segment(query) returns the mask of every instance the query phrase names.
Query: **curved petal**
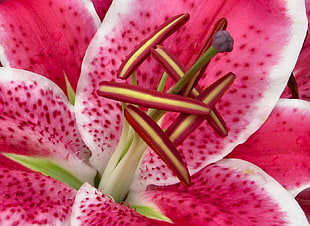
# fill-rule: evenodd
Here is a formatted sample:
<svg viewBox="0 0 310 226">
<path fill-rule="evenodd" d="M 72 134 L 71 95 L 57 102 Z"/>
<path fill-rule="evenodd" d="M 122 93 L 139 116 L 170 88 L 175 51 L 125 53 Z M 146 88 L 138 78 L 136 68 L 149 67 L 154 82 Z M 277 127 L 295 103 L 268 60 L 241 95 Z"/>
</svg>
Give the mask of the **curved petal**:
<svg viewBox="0 0 310 226">
<path fill-rule="evenodd" d="M 0 224 L 4 226 L 19 225 L 69 225 L 70 222 L 71 210 L 73 204 L 76 191 L 64 184 L 60 182 L 36 172 L 29 172 L 7 169 L 0 167 L 0 198 L 1 202 L 0 211 Z"/>
<path fill-rule="evenodd" d="M 104 17 L 111 4 L 113 0 L 92 0 L 93 3 L 95 7 L 96 11 L 99 16 L 102 21 Z"/>
<path fill-rule="evenodd" d="M 236 82 L 218 105 L 219 112 L 225 120 L 230 134 L 224 139 L 220 137 L 205 122 L 179 147 L 188 164 L 191 173 L 195 173 L 206 165 L 221 158 L 234 148 L 237 144 L 245 141 L 265 120 L 283 90 L 296 59 L 305 34 L 306 24 L 306 19 L 303 1 L 249 1 L 209 1 L 205 4 L 199 4 L 195 1 L 153 1 L 149 0 L 139 1 L 132 0 L 122 1 L 114 0 L 99 31 L 87 51 L 83 66 L 82 76 L 78 86 L 76 105 L 77 116 L 83 138 L 92 151 L 92 164 L 102 172 L 111 154 L 114 150 L 120 136 L 122 118 L 120 103 L 98 97 L 96 91 L 100 80 L 116 80 L 117 71 L 122 61 L 133 49 L 140 42 L 157 27 L 169 18 L 182 13 L 189 13 L 191 17 L 188 23 L 162 43 L 188 67 L 192 63 L 202 47 L 206 34 L 219 18 L 226 17 L 228 21 L 228 28 L 235 40 L 235 47 L 233 52 L 217 56 L 210 64 L 207 70 L 208 76 L 204 76 L 200 83 L 200 87 L 205 87 L 227 72 L 232 71 L 237 75 Z M 148 183 L 171 183 L 176 182 L 167 168 L 156 156 L 148 154 L 142 167 L 139 180 L 142 184 L 147 178 Z M 151 58 L 142 64 L 137 72 L 138 81 L 140 86 L 156 88 L 162 70 Z M 165 119 L 165 126 L 175 118 L 174 114 Z"/>
<path fill-rule="evenodd" d="M 87 47 L 96 30 L 100 23 L 100 21 L 90 0 L 56 0 L 51 1 L 39 0 L 29 0 L 26 2 L 22 0 L 15 0 L 13 1 L 1 1 L 0 6 L 0 60 L 3 66 L 7 66 L 32 71 L 50 78 L 64 90 L 66 89 L 64 74 L 68 77 L 75 90 L 79 78 L 81 63 Z"/>
<path fill-rule="evenodd" d="M 87 164 L 89 152 L 81 139 L 76 127 L 75 116 L 73 111 L 73 107 L 68 101 L 62 90 L 49 80 L 36 74 L 23 70 L 7 68 L 0 68 L 0 88 L 1 92 L 0 101 L 0 151 L 2 152 L 19 154 L 47 158 L 56 164 L 70 172 L 82 181 L 87 181 L 92 182 L 96 173 L 94 169 Z"/>
<path fill-rule="evenodd" d="M 31 171 L 30 169 L 25 167 L 17 162 L 12 160 L 5 156 L 1 154 L 0 155 L 0 168 L 5 168 L 10 170 L 12 169 L 22 171 Z"/>
<path fill-rule="evenodd" d="M 86 183 L 79 190 L 76 197 L 73 207 L 72 213 L 71 224 L 76 226 L 83 225 L 137 225 L 141 226 L 146 225 L 151 226 L 151 220 L 139 214 L 133 210 L 123 205 L 114 202 L 114 201 L 103 194 L 90 185 Z"/>
<path fill-rule="evenodd" d="M 263 126 L 244 143 L 235 148 L 233 152 L 228 155 L 227 158 L 240 158 L 251 162 L 260 167 L 273 177 L 294 195 L 294 196 L 304 189 L 310 187 L 310 107 L 310 103 L 305 101 L 299 100 L 280 99 L 278 103 L 270 116 Z"/>
<path fill-rule="evenodd" d="M 299 98 L 303 99 L 304 100 L 310 101 L 310 72 L 309 74 L 310 68 L 309 62 L 310 54 L 310 41 L 309 32 L 303 46 L 302 50 L 300 54 L 295 68 L 293 72 L 298 86 L 299 94 Z M 305 0 L 306 4 L 307 13 L 308 21 L 310 17 L 310 0 Z M 287 89 L 286 89 L 283 95 L 283 97 L 291 97 L 291 92 Z M 308 23 L 308 32 L 310 27 Z"/>
<path fill-rule="evenodd" d="M 139 204 L 152 205 L 156 206 L 177 225 L 206 225 L 210 226 L 215 225 L 258 225 L 262 226 L 277 225 L 308 225 L 306 217 L 298 204 L 290 194 L 278 183 L 259 168 L 243 160 L 231 159 L 225 159 L 210 165 L 200 171 L 192 177 L 193 181 L 192 185 L 187 188 L 180 184 L 163 187 L 154 187 L 147 191 L 134 197 Z"/>
</svg>

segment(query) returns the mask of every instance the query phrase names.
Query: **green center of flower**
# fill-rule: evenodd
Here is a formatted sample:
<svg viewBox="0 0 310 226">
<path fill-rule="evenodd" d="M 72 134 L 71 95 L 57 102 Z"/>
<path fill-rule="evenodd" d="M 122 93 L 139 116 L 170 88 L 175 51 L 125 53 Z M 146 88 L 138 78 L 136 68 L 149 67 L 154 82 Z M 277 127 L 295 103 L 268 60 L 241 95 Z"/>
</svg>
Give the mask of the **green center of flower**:
<svg viewBox="0 0 310 226">
<path fill-rule="evenodd" d="M 232 83 L 235 78 L 234 74 L 228 73 L 204 90 L 199 87 L 198 82 L 211 59 L 219 52 L 230 52 L 233 47 L 233 40 L 228 32 L 225 30 L 228 22 L 224 19 L 219 20 L 214 27 L 211 37 L 207 40 L 194 64 L 186 71 L 183 66 L 165 47 L 158 45 L 175 31 L 189 20 L 189 14 L 184 14 L 174 17 L 165 22 L 152 34 L 143 41 L 126 59 L 119 69 L 119 78 L 126 79 L 133 74 L 134 85 L 105 81 L 101 82 L 98 91 L 99 96 L 122 101 L 124 118 L 123 129 L 120 141 L 103 174 L 98 188 L 104 193 L 112 197 L 118 203 L 125 199 L 145 151 L 149 147 L 159 156 L 185 186 L 190 185 L 190 176 L 186 165 L 177 149 L 184 139 L 205 120 L 222 136 L 227 136 L 227 128 L 215 105 Z M 165 71 L 157 90 L 140 87 L 136 85 L 135 71 L 144 60 L 151 55 L 161 64 Z M 181 113 L 165 132 L 158 123 L 167 110 Z M 167 92 L 163 92 L 167 75 L 172 76 L 176 83 Z M 139 106 L 150 108 L 147 112 L 141 110 Z"/>
</svg>

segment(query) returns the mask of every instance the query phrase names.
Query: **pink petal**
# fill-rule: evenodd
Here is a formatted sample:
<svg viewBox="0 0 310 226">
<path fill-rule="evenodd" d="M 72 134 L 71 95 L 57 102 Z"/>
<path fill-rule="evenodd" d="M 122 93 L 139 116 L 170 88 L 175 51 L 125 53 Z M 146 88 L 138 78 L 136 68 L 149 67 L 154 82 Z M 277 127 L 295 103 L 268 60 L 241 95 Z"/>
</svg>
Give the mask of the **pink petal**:
<svg viewBox="0 0 310 226">
<path fill-rule="evenodd" d="M 70 172 L 82 181 L 87 181 L 92 182 L 96 172 L 93 168 L 89 167 L 87 163 L 89 155 L 89 151 L 81 139 L 76 127 L 75 117 L 73 109 L 62 90 L 49 80 L 36 74 L 26 71 L 4 67 L 0 69 L 0 89 L 1 93 L 0 100 L 0 148 L 1 152 L 15 153 L 25 155 L 47 158 Z"/>
<path fill-rule="evenodd" d="M 123 205 L 113 202 L 114 201 L 101 193 L 93 187 L 86 183 L 80 188 L 78 192 L 73 206 L 72 215 L 72 219 L 71 224 L 76 226 L 80 225 L 84 226 L 85 225 L 137 225 L 141 226 L 146 225 L 150 225 L 151 220 L 139 214 L 135 211 Z"/>
<path fill-rule="evenodd" d="M 304 189 L 310 187 L 310 107 L 310 103 L 302 100 L 295 100 L 281 99 L 264 125 L 243 144 L 240 145 L 231 153 L 226 157 L 239 158 L 249 161 L 264 169 L 267 173 L 273 177 L 294 195 L 296 195 Z"/>
<path fill-rule="evenodd" d="M 154 187 L 134 198 L 141 198 L 136 202 L 156 206 L 177 225 L 206 225 L 210 226 L 215 225 L 257 225 L 261 226 L 280 225 L 308 225 L 306 218 L 300 207 L 290 194 L 279 184 L 272 178 L 259 168 L 245 161 L 233 159 L 223 160 L 208 166 L 192 177 L 192 185 L 187 188 L 180 184 L 163 187 Z"/>
<path fill-rule="evenodd" d="M 0 198 L 1 202 L 0 209 L 0 224 L 4 226 L 19 225 L 53 225 L 68 224 L 70 219 L 71 211 L 76 191 L 64 184 L 51 178 L 44 176 L 40 173 L 19 171 L 17 170 L 10 170 L 0 167 Z"/>
<path fill-rule="evenodd" d="M 78 0 L 55 0 L 51 1 L 39 0 L 28 0 L 26 4 L 24 0 L 16 0 L 12 1 L 2 1 L 0 4 L 0 60 L 3 65 L 32 71 L 45 76 L 49 78 L 59 85 L 64 90 L 66 90 L 64 75 L 65 72 L 75 90 L 79 78 L 82 59 L 86 49 L 100 22 L 92 3 L 88 0 L 76 1 Z"/>
<path fill-rule="evenodd" d="M 93 3 L 95 7 L 96 11 L 99 16 L 102 21 L 104 17 L 112 2 L 112 0 L 92 0 Z"/>
<path fill-rule="evenodd" d="M 230 134 L 224 139 L 220 137 L 204 122 L 180 147 L 192 174 L 208 164 L 217 160 L 224 156 L 238 144 L 244 142 L 265 120 L 283 90 L 292 69 L 305 34 L 306 24 L 303 1 L 252 1 L 209 1 L 205 4 L 199 4 L 195 1 L 168 1 L 164 0 L 124 1 L 115 0 L 106 16 L 100 29 L 90 46 L 87 52 L 77 93 L 76 110 L 79 123 L 83 138 L 92 151 L 92 164 L 102 172 L 109 158 L 113 152 L 120 136 L 122 119 L 120 103 L 110 100 L 98 97 L 96 91 L 101 80 L 115 80 L 117 71 L 122 61 L 138 43 L 168 18 L 183 13 L 190 13 L 191 18 L 187 24 L 165 41 L 164 45 L 188 67 L 200 50 L 205 34 L 218 19 L 224 16 L 228 19 L 228 29 L 236 41 L 233 53 L 221 54 L 212 61 L 207 71 L 208 76 L 203 78 L 200 85 L 204 87 L 229 71 L 234 72 L 237 76 L 236 82 L 217 106 L 226 123 Z M 176 181 L 163 162 L 151 153 L 147 155 L 140 173 L 139 183 L 145 180 L 149 183 L 172 183 Z M 138 70 L 138 80 L 140 86 L 156 88 L 162 69 L 150 59 L 146 61 Z M 165 126 L 174 119 L 176 115 L 172 115 L 165 120 Z"/>
<path fill-rule="evenodd" d="M 17 170 L 24 171 L 31 171 L 30 169 L 23 166 L 17 162 L 12 160 L 5 156 L 1 154 L 0 155 L 0 168 L 4 168 Z"/>
<path fill-rule="evenodd" d="M 310 54 L 310 40 L 309 33 L 306 39 L 301 52 L 298 59 L 296 66 L 293 72 L 297 82 L 299 93 L 300 98 L 304 100 L 310 101 L 310 72 L 309 74 L 310 68 L 309 62 Z M 307 12 L 308 21 L 310 17 L 310 0 L 305 0 L 306 4 Z M 283 95 L 283 97 L 291 97 L 291 92 L 287 89 L 286 89 Z M 308 23 L 308 31 L 310 27 Z"/>
</svg>

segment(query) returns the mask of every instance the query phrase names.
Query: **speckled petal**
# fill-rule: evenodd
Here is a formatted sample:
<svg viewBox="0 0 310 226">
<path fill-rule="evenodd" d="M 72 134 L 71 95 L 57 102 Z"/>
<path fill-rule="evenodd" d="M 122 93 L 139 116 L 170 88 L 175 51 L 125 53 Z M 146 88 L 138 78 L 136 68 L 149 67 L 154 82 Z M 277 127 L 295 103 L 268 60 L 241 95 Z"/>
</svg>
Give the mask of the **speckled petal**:
<svg viewBox="0 0 310 226">
<path fill-rule="evenodd" d="M 93 3 L 95 7 L 96 11 L 99 16 L 102 21 L 104 17 L 112 2 L 112 0 L 92 0 Z"/>
<path fill-rule="evenodd" d="M 253 225 L 266 226 L 275 225 L 280 226 L 295 225 L 307 226 L 308 224 L 306 217 L 298 204 L 294 199 L 281 185 L 259 168 L 243 160 L 231 159 L 225 159 L 210 165 L 200 171 L 192 177 L 192 185 L 186 189 L 180 184 L 172 185 L 164 187 L 149 187 L 150 190 L 140 194 L 135 197 L 137 203 L 156 206 L 177 225 L 181 226 L 192 225 L 205 225 L 212 226 L 225 225 L 244 226 Z"/>
<path fill-rule="evenodd" d="M 1 168 L 6 168 L 11 170 L 11 169 L 23 171 L 33 171 L 31 170 L 30 169 L 23 166 L 17 162 L 10 159 L 2 154 L 0 154 L 0 168 L 3 167 Z"/>
<path fill-rule="evenodd" d="M 280 99 L 278 103 L 270 116 L 263 126 L 244 143 L 235 148 L 236 149 L 226 157 L 239 158 L 249 161 L 259 166 L 272 176 L 294 195 L 296 195 L 305 188 L 310 188 L 310 103 L 305 101 L 299 100 Z"/>
<path fill-rule="evenodd" d="M 3 66 L 7 66 L 32 71 L 50 78 L 64 90 L 66 90 L 64 75 L 65 73 L 75 90 L 79 78 L 81 63 L 87 47 L 91 39 L 99 26 L 100 21 L 90 0 L 53 0 L 49 1 L 45 0 L 16 0 L 12 1 L 0 1 L 0 60 Z"/>
<path fill-rule="evenodd" d="M 231 151 L 236 145 L 245 141 L 249 135 L 259 128 L 269 114 L 283 90 L 296 60 L 306 31 L 306 19 L 304 1 L 287 0 L 257 1 L 225 1 L 211 0 L 202 5 L 193 0 L 184 1 L 148 0 L 114 0 L 99 31 L 87 51 L 77 92 L 76 109 L 79 126 L 82 132 L 82 136 L 93 153 L 91 161 L 101 172 L 115 148 L 120 136 L 122 120 L 120 103 L 97 97 L 96 90 L 101 80 L 116 80 L 117 71 L 121 63 L 140 41 L 168 19 L 181 13 L 190 13 L 190 20 L 166 40 L 162 44 L 177 57 L 188 68 L 193 62 L 202 47 L 203 40 L 207 38 L 206 34 L 218 19 L 226 17 L 228 21 L 227 29 L 235 39 L 234 52 L 217 55 L 211 62 L 199 85 L 204 88 L 225 74 L 231 71 L 237 76 L 236 81 L 218 104 L 217 108 L 227 124 L 229 135 L 224 138 L 217 135 L 206 121 L 185 140 L 180 148 L 192 175 L 208 164 L 221 158 Z M 147 154 L 142 165 L 138 183 L 153 183 L 161 184 L 177 182 L 163 163 L 155 155 Z M 163 70 L 156 64 L 154 59 L 147 59 L 139 68 L 137 75 L 139 85 L 156 89 Z M 164 127 L 176 118 L 172 113 L 163 120 Z M 166 88 L 173 84 L 169 81 Z"/>
<path fill-rule="evenodd" d="M 24 70 L 5 68 L 0 68 L 0 90 L 1 94 L 0 99 L 0 151 L 3 152 L 34 156 L 47 158 L 70 172 L 82 181 L 88 181 L 92 183 L 96 171 L 87 164 L 89 155 L 89 151 L 81 139 L 76 127 L 75 116 L 73 111 L 73 107 L 69 102 L 62 90 L 49 80 L 44 77 L 38 75 Z"/>
<path fill-rule="evenodd" d="M 299 98 L 303 99 L 304 100 L 310 101 L 310 66 L 309 62 L 310 56 L 310 39 L 309 34 L 308 34 L 299 57 L 295 68 L 293 72 L 298 86 L 299 94 Z M 308 21 L 310 17 L 310 0 L 305 0 L 306 4 L 307 12 Z M 292 97 L 291 92 L 287 89 L 286 89 L 283 95 L 283 97 Z M 308 31 L 310 27 L 310 24 L 308 24 Z"/>
<path fill-rule="evenodd" d="M 76 191 L 64 184 L 60 182 L 36 172 L 30 172 L 7 169 L 1 165 L 0 170 L 0 198 L 1 202 L 0 209 L 0 224 L 3 226 L 10 226 L 14 225 L 18 226 L 31 225 L 70 225 L 71 208 L 73 204 Z"/>
<path fill-rule="evenodd" d="M 116 203 L 111 199 L 101 193 L 93 187 L 86 183 L 82 186 L 78 192 L 73 206 L 71 224 L 75 226 L 81 226 L 88 225 L 86 226 L 109 225 L 139 225 L 143 226 L 158 225 L 151 222 L 153 221 L 143 216 L 142 216 L 135 211 L 123 205 Z"/>
</svg>

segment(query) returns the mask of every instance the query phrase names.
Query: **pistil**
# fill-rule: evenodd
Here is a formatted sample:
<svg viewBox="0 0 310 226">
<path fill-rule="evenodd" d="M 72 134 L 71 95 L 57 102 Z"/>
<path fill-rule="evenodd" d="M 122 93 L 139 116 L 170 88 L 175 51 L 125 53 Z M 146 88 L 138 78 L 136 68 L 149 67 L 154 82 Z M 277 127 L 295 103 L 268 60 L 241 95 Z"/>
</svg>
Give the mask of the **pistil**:
<svg viewBox="0 0 310 226">
<path fill-rule="evenodd" d="M 220 18 L 215 24 L 209 36 L 208 37 L 194 62 L 196 62 L 199 58 L 202 55 L 210 48 L 213 42 L 213 37 L 217 32 L 221 31 L 226 30 L 227 26 L 227 20 L 224 18 Z M 198 83 L 198 82 L 204 73 L 209 64 L 208 62 L 193 78 L 186 86 L 182 95 L 187 96 L 191 91 Z"/>
<path fill-rule="evenodd" d="M 215 34 L 216 39 L 214 39 L 213 45 L 204 53 L 184 75 L 168 92 L 170 93 L 177 94 L 183 89 L 206 64 L 210 62 L 210 61 L 217 53 L 222 52 L 228 52 L 232 51 L 233 41 L 232 37 L 227 32 L 223 31 L 220 31 Z"/>
</svg>

